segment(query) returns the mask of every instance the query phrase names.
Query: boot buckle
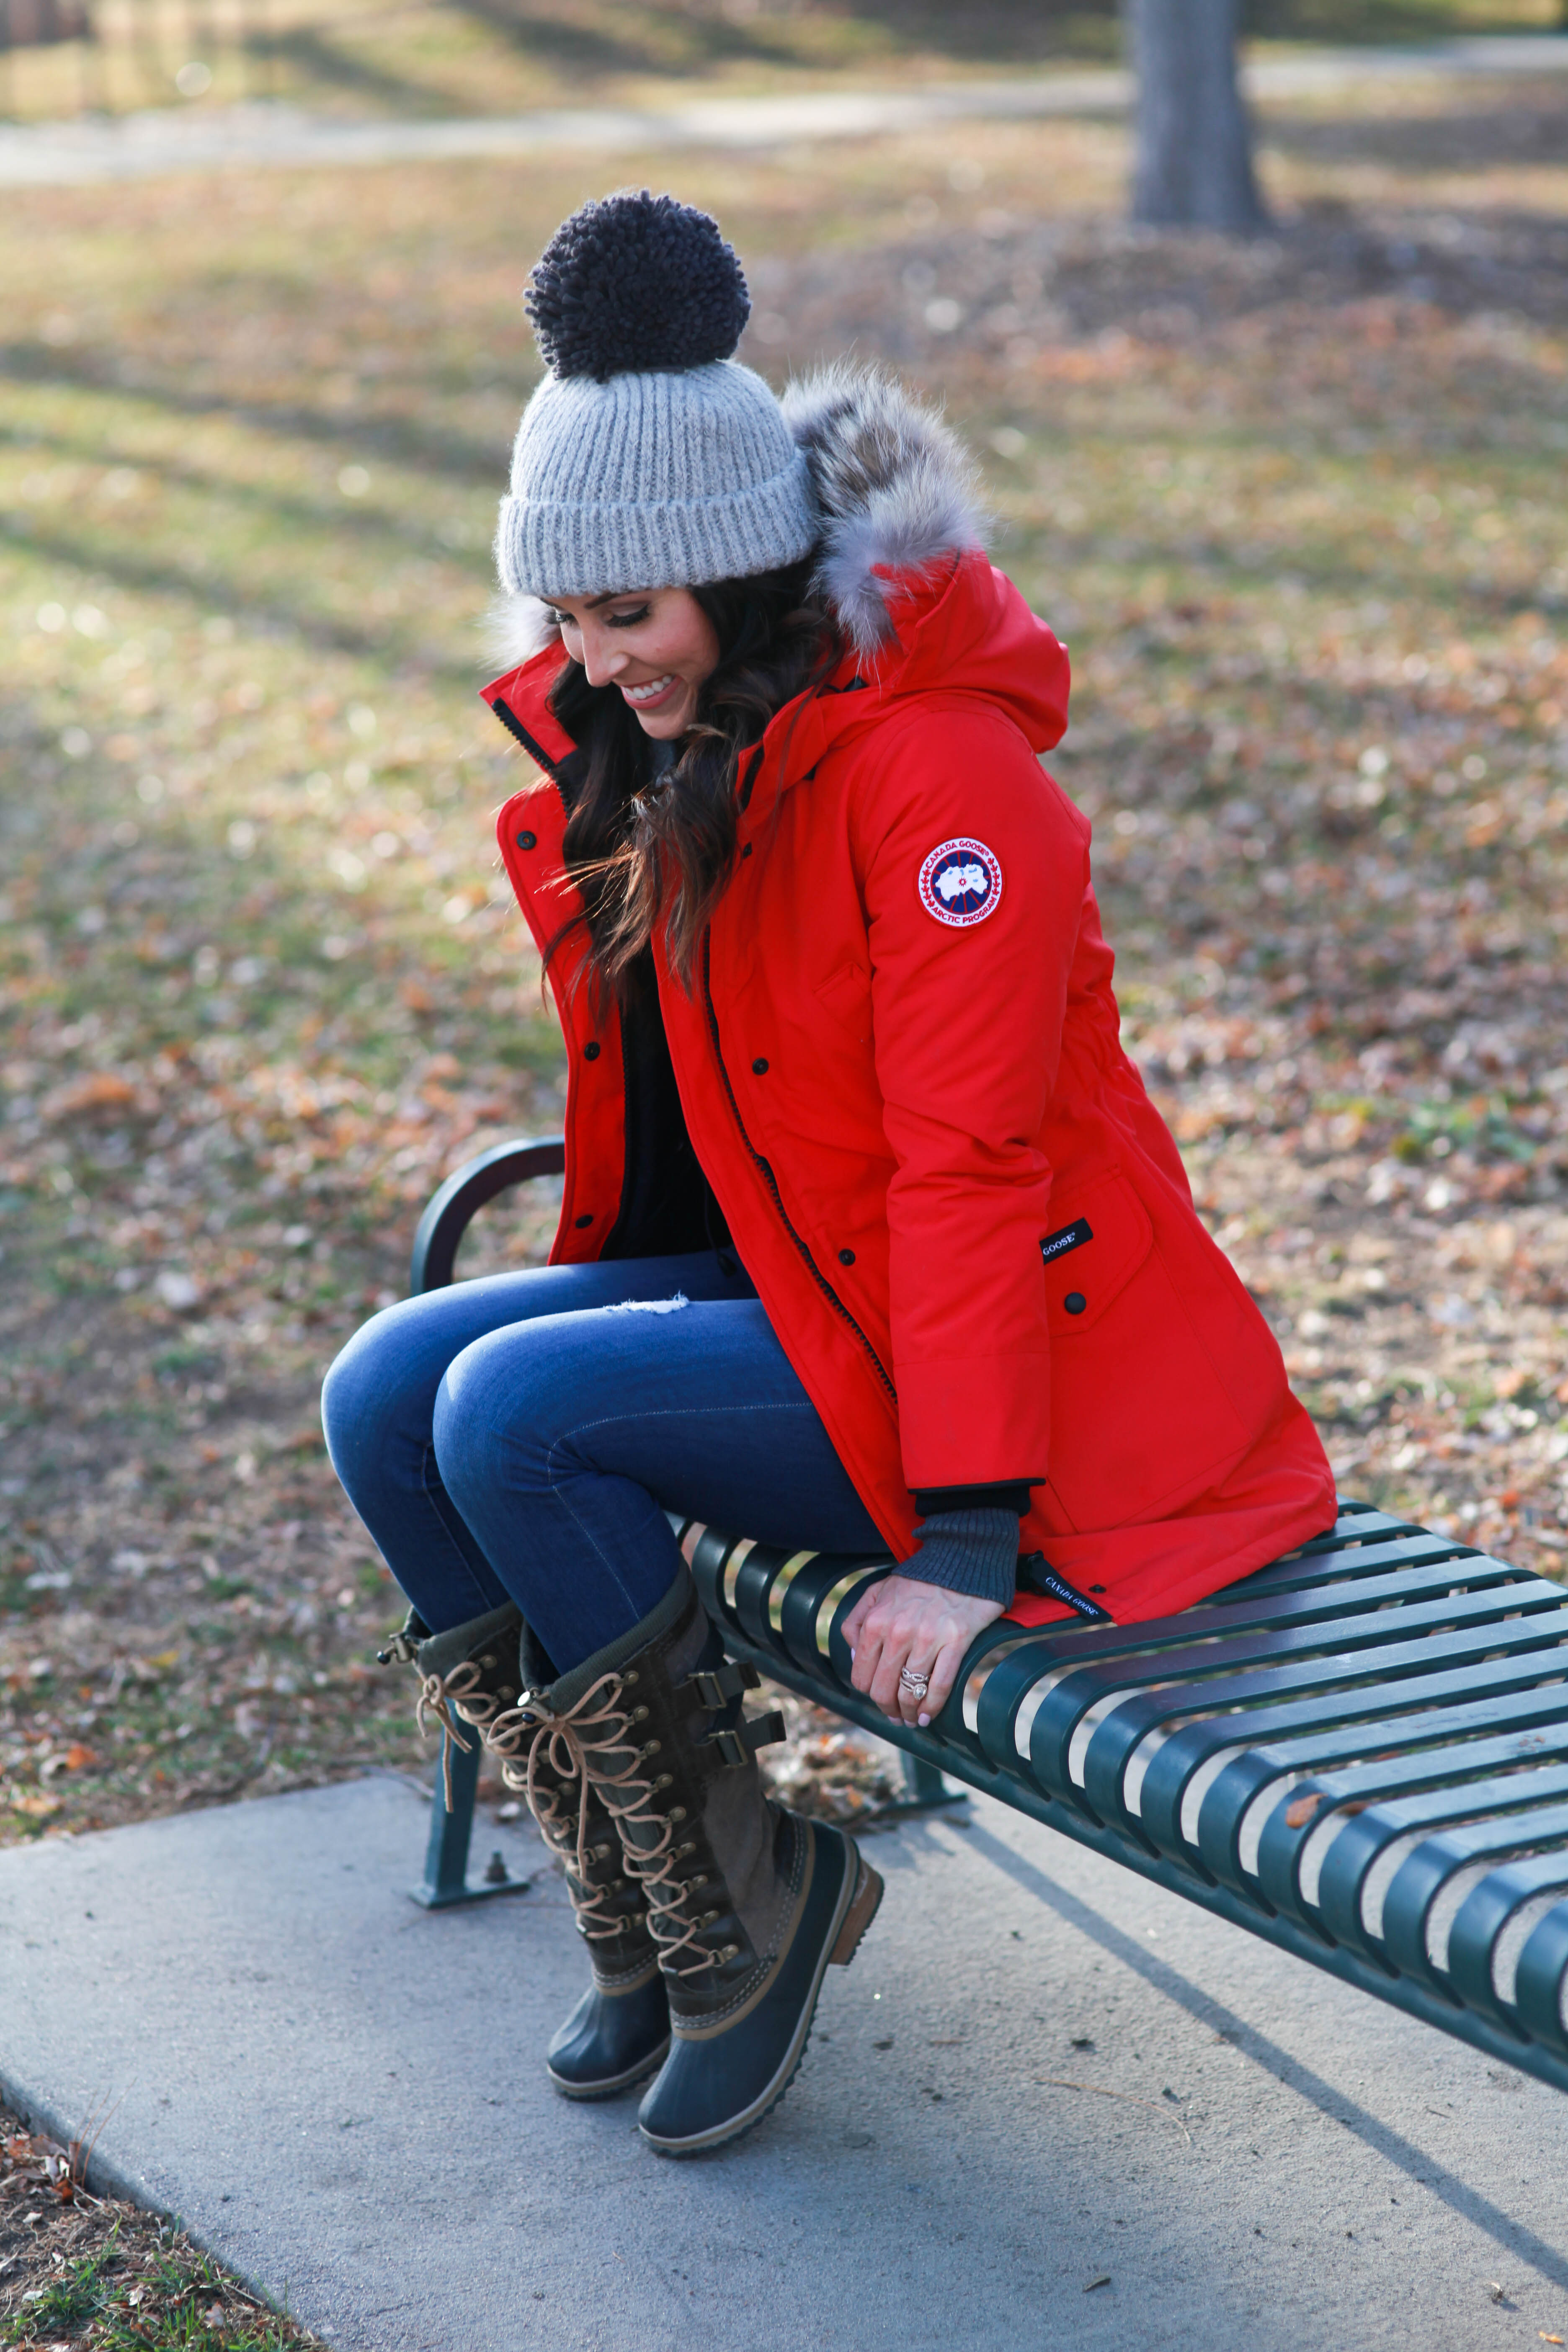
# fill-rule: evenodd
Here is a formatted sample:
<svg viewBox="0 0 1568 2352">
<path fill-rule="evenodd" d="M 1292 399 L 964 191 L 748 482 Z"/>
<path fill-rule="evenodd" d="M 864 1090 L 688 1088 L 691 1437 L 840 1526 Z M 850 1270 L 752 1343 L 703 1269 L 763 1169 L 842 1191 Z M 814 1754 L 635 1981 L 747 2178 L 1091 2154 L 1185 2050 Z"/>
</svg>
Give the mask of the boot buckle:
<svg viewBox="0 0 1568 2352">
<path fill-rule="evenodd" d="M 718 1669 L 694 1672 L 687 1680 L 704 1708 L 715 1710 L 760 1685 L 761 1675 L 753 1666 L 725 1660 Z"/>
<path fill-rule="evenodd" d="M 742 1722 L 740 1726 L 713 1732 L 697 1745 L 716 1750 L 722 1764 L 729 1769 L 742 1766 L 752 1759 L 758 1748 L 783 1741 L 787 1737 L 782 1711 L 773 1710 L 761 1717 Z"/>
</svg>

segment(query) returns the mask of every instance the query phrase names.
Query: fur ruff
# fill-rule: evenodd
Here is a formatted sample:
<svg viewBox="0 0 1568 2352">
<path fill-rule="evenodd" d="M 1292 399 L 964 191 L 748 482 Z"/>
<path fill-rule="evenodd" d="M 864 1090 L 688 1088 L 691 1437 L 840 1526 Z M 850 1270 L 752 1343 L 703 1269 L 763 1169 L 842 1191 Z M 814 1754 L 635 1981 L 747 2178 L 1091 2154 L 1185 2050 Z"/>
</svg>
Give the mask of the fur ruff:
<svg viewBox="0 0 1568 2352">
<path fill-rule="evenodd" d="M 894 381 L 873 369 L 840 362 L 787 386 L 780 403 L 794 439 L 805 451 L 822 521 L 813 580 L 857 656 L 872 660 L 897 635 L 889 608 L 889 575 L 923 575 L 948 555 L 984 544 L 984 527 L 975 467 L 960 441 L 936 412 L 919 404 Z M 491 602 L 485 634 L 492 660 L 508 669 L 521 666 L 559 636 L 550 608 L 532 596 L 501 593 Z"/>
<path fill-rule="evenodd" d="M 559 627 L 551 608 L 535 596 L 498 590 L 485 614 L 482 629 L 488 660 L 495 675 L 506 675 L 521 667 L 559 639 Z"/>
<path fill-rule="evenodd" d="M 945 556 L 984 543 L 975 468 L 957 437 L 933 410 L 921 406 L 895 382 L 873 369 L 839 362 L 786 388 L 781 403 L 794 437 L 806 453 L 823 522 L 814 580 L 848 642 L 861 657 L 871 657 L 896 635 L 888 604 L 889 574 L 925 574 Z"/>
</svg>

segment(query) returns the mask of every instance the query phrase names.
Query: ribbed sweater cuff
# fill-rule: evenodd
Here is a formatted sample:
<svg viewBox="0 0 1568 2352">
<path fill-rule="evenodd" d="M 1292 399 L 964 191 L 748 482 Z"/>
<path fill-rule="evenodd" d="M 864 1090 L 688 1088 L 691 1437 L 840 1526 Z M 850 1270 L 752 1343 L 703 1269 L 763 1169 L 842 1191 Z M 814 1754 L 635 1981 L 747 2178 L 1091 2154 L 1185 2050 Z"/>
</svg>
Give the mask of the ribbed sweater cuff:
<svg viewBox="0 0 1568 2352">
<path fill-rule="evenodd" d="M 911 1559 L 900 1564 L 900 1575 L 928 1582 L 968 1597 L 1010 1604 L 1015 1597 L 1019 1525 L 1018 1515 L 1011 1509 L 984 1507 L 928 1514 L 919 1527 L 920 1549 Z"/>
</svg>

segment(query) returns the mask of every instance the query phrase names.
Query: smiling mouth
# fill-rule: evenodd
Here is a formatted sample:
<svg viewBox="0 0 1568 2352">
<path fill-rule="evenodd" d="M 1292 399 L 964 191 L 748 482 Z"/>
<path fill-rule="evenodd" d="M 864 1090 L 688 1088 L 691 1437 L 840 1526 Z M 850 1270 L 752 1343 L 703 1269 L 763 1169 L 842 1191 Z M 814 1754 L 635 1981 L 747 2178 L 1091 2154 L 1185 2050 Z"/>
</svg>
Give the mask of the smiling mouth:
<svg viewBox="0 0 1568 2352">
<path fill-rule="evenodd" d="M 638 707 L 650 707 L 663 700 L 679 682 L 672 672 L 646 684 L 636 686 L 622 686 L 621 690 L 626 700 Z"/>
</svg>

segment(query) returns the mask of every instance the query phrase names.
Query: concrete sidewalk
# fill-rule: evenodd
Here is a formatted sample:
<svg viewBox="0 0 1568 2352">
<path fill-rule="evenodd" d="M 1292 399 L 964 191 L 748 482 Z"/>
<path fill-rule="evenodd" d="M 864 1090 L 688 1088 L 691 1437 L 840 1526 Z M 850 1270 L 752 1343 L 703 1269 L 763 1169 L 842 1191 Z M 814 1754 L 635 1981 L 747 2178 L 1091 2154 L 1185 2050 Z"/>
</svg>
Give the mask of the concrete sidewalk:
<svg viewBox="0 0 1568 2352">
<path fill-rule="evenodd" d="M 118 2099 L 97 2158 L 102 2178 L 182 2215 L 201 2241 L 348 2352 L 1062 2352 L 1079 2347 L 1189 2352 L 1460 2352 L 1568 2336 L 1568 2101 L 1195 1911 L 986 1800 L 873 1841 L 888 1898 L 853 1969 L 832 1972 L 802 2075 L 776 2115 L 725 2158 L 674 2165 L 639 2143 L 631 2102 L 574 2109 L 549 2092 L 539 2053 L 583 1977 L 563 1885 L 530 1833 L 487 1831 L 533 1889 L 479 1909 L 430 1916 L 406 1898 L 424 1847 L 425 1801 L 392 1775 L 0 1854 L 0 2084 L 63 2139 L 90 2110 Z"/>
<path fill-rule="evenodd" d="M 120 118 L 0 127 L 0 185 L 73 184 L 234 168 L 266 169 L 534 156 L 581 151 L 610 153 L 674 148 L 754 151 L 801 142 L 895 134 L 972 120 L 1028 120 L 1121 111 L 1131 100 L 1131 78 L 1118 69 L 1016 76 L 1005 81 L 963 80 L 899 91 L 842 89 L 769 97 L 697 100 L 675 108 L 553 108 L 514 117 L 343 121 L 273 101 L 188 110 L 156 109 Z M 1248 95 L 1258 100 L 1311 97 L 1377 80 L 1531 75 L 1568 71 L 1568 35 L 1467 38 L 1410 47 L 1330 50 L 1257 61 L 1246 72 Z"/>
</svg>

